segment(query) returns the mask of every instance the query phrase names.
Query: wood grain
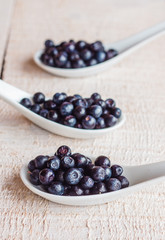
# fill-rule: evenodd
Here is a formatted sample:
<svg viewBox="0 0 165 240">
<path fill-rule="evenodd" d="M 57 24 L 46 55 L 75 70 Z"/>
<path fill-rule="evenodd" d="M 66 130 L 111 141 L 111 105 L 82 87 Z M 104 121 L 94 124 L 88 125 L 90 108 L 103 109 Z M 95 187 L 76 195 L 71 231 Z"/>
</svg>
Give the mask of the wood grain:
<svg viewBox="0 0 165 240">
<path fill-rule="evenodd" d="M 164 161 L 165 151 L 165 110 L 164 106 L 165 100 L 165 73 L 164 69 L 165 63 L 165 35 L 160 37 L 149 43 L 116 65 L 101 74 L 83 79 L 66 79 L 50 75 L 40 69 L 33 63 L 32 56 L 43 45 L 44 39 L 51 38 L 57 43 L 63 40 L 76 39 L 85 39 L 89 41 L 100 39 L 107 43 L 121 39 L 153 25 L 164 20 L 165 1 L 159 0 L 140 0 L 132 1 L 96 0 L 86 1 L 66 0 L 60 1 L 46 0 L 16 0 L 11 23 L 11 28 L 4 72 L 4 80 L 20 88 L 30 92 L 43 91 L 50 97 L 56 92 L 65 92 L 69 95 L 77 93 L 87 97 L 94 92 L 99 92 L 104 99 L 110 97 L 114 98 L 127 117 L 127 121 L 123 127 L 99 139 L 81 140 L 66 138 L 48 133 L 33 124 L 22 116 L 14 109 L 0 99 L 0 174 L 1 178 L 0 185 L 1 190 L 0 201 L 0 231 L 2 240 L 13 239 L 65 240 L 69 239 L 114 240 L 165 240 L 165 183 L 145 189 L 137 193 L 120 200 L 98 206 L 86 207 L 71 207 L 54 204 L 35 195 L 28 190 L 20 180 L 19 173 L 21 166 L 40 154 L 53 154 L 58 146 L 64 144 L 68 145 L 76 152 L 97 156 L 102 154 L 110 156 L 112 162 L 121 164 L 130 165 Z"/>
</svg>

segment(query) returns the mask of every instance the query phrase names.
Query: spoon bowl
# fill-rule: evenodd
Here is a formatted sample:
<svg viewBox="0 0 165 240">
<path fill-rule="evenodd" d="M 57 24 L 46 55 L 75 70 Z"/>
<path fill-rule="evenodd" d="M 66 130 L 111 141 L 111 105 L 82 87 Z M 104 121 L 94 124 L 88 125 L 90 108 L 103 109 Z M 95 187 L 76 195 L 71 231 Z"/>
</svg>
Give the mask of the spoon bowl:
<svg viewBox="0 0 165 240">
<path fill-rule="evenodd" d="M 124 171 L 124 174 L 128 179 L 130 183 L 130 186 L 126 188 L 122 189 L 118 191 L 110 192 L 102 194 L 91 195 L 83 196 L 60 196 L 51 194 L 44 191 L 41 187 L 35 186 L 30 183 L 29 178 L 28 170 L 27 166 L 23 166 L 20 171 L 20 176 L 22 180 L 26 187 L 32 191 L 34 193 L 44 198 L 53 202 L 66 205 L 81 206 L 96 205 L 100 204 L 107 203 L 114 200 L 121 199 L 126 196 L 146 187 L 151 185 L 151 184 L 155 183 L 155 184 L 165 180 L 165 161 L 161 162 L 144 165 L 138 166 L 122 166 Z"/>
<path fill-rule="evenodd" d="M 20 102 L 22 98 L 29 98 L 33 97 L 30 94 L 8 84 L 1 80 L 0 81 L 0 97 L 14 107 L 20 112 L 27 118 L 34 123 L 44 129 L 55 134 L 56 134 L 67 137 L 74 138 L 86 139 L 87 138 L 94 138 L 108 133 L 118 128 L 124 124 L 125 118 L 124 114 L 119 118 L 117 123 L 112 127 L 101 129 L 92 129 L 94 130 L 81 129 L 70 127 L 54 122 L 44 118 L 28 109 L 20 104 L 19 102 Z"/>
<path fill-rule="evenodd" d="M 40 59 L 43 52 L 43 50 L 40 50 L 36 52 L 33 58 L 35 63 L 41 68 L 46 71 L 54 75 L 57 75 L 63 77 L 68 77 L 72 78 L 81 77 L 85 77 L 96 74 L 103 71 L 107 69 L 112 65 L 117 63 L 137 49 L 148 42 L 149 41 L 161 34 L 161 32 L 165 30 L 165 22 L 162 22 L 137 34 L 112 44 L 105 45 L 105 50 L 112 49 L 113 49 L 117 50 L 119 54 L 115 57 L 101 63 L 97 64 L 93 66 L 75 69 L 68 69 L 53 67 L 48 66 L 42 63 L 41 59 Z"/>
</svg>

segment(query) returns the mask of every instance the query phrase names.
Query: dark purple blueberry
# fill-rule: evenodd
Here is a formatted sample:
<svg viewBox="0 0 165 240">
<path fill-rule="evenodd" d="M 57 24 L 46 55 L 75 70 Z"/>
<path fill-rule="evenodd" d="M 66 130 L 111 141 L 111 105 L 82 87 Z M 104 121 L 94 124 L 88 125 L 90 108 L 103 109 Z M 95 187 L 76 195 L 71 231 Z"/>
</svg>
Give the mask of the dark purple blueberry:
<svg viewBox="0 0 165 240">
<path fill-rule="evenodd" d="M 117 117 L 116 119 L 113 115 L 109 115 L 105 117 L 104 118 L 106 126 L 106 127 L 110 127 L 114 126 L 117 122 Z"/>
<path fill-rule="evenodd" d="M 117 165 L 112 165 L 111 167 L 112 173 L 112 177 L 116 177 L 120 176 L 123 172 L 123 168 L 121 166 Z"/>
<path fill-rule="evenodd" d="M 31 160 L 28 164 L 28 168 L 31 173 L 36 167 L 35 168 L 35 164 L 34 160 Z"/>
<path fill-rule="evenodd" d="M 44 108 L 48 110 L 54 110 L 58 107 L 57 106 L 54 102 L 55 101 L 49 100 L 48 100 L 44 102 Z"/>
<path fill-rule="evenodd" d="M 91 97 L 94 101 L 99 100 L 101 99 L 101 95 L 98 93 L 93 93 L 91 96 Z"/>
<path fill-rule="evenodd" d="M 64 42 L 61 42 L 59 46 L 62 48 L 68 43 L 66 41 L 62 41 Z"/>
<path fill-rule="evenodd" d="M 48 188 L 48 192 L 52 194 L 59 195 L 63 195 L 64 193 L 64 187 L 62 183 L 57 181 L 53 181 L 55 182 L 52 182 Z"/>
<path fill-rule="evenodd" d="M 84 174 L 84 168 L 77 168 L 81 173 L 83 177 Z"/>
<path fill-rule="evenodd" d="M 46 109 L 41 109 L 39 113 L 39 115 L 45 118 L 47 118 L 48 112 L 50 112 Z"/>
<path fill-rule="evenodd" d="M 71 103 L 77 99 L 75 96 L 68 96 L 65 100 L 66 102 L 70 102 Z"/>
<path fill-rule="evenodd" d="M 112 174 L 111 168 L 109 167 L 103 167 L 105 171 L 105 181 L 107 181 L 111 178 Z"/>
<path fill-rule="evenodd" d="M 95 118 L 99 118 L 102 114 L 102 107 L 99 105 L 93 105 L 89 107 L 88 110 L 88 114 L 91 115 Z"/>
<path fill-rule="evenodd" d="M 81 124 L 77 122 L 75 126 L 75 128 L 83 129 L 81 128 L 83 128 Z"/>
<path fill-rule="evenodd" d="M 64 123 L 63 121 L 64 125 L 71 127 L 74 127 L 75 126 L 77 122 L 76 118 L 72 115 L 69 115 L 64 118 Z"/>
<path fill-rule="evenodd" d="M 129 186 L 129 182 L 127 178 L 123 176 L 118 176 L 117 178 L 121 183 L 121 188 L 125 188 Z"/>
<path fill-rule="evenodd" d="M 85 191 L 84 189 L 84 195 L 90 195 L 91 193 L 90 189 L 86 189 Z"/>
<path fill-rule="evenodd" d="M 56 47 L 54 46 L 47 48 L 45 52 L 47 54 L 53 57 L 58 55 L 58 51 Z"/>
<path fill-rule="evenodd" d="M 92 164 L 92 160 L 88 157 L 86 157 L 87 161 L 87 165 Z"/>
<path fill-rule="evenodd" d="M 35 104 L 31 106 L 31 111 L 32 111 L 37 114 L 39 114 L 39 113 L 41 109 L 40 105 L 39 104 Z"/>
<path fill-rule="evenodd" d="M 47 115 L 47 117 L 49 120 L 57 122 L 59 117 L 59 116 L 56 110 L 50 110 Z"/>
<path fill-rule="evenodd" d="M 107 191 L 107 189 L 105 183 L 101 182 L 97 182 L 99 183 L 95 183 L 93 188 L 89 191 L 91 191 L 91 194 L 100 194 L 108 192 Z"/>
<path fill-rule="evenodd" d="M 40 185 L 41 184 L 39 180 L 39 174 L 40 170 L 39 169 L 35 169 L 34 171 L 33 169 L 33 173 L 32 171 L 29 176 L 30 178 L 30 182 L 34 185 Z"/>
<path fill-rule="evenodd" d="M 116 50 L 112 49 L 110 49 L 109 51 L 108 49 L 106 56 L 107 60 L 112 58 L 118 55 L 118 52 Z"/>
<path fill-rule="evenodd" d="M 61 158 L 61 164 L 62 168 L 66 169 L 71 168 L 73 168 L 75 166 L 75 162 L 73 158 L 69 156 L 65 156 Z"/>
<path fill-rule="evenodd" d="M 97 129 L 101 129 L 105 128 L 105 123 L 104 118 L 100 117 L 97 119 L 96 120 L 96 124 L 95 128 Z"/>
<path fill-rule="evenodd" d="M 98 166 L 106 166 L 110 167 L 110 161 L 108 157 L 104 156 L 100 155 L 102 156 L 97 157 L 95 161 L 95 165 Z"/>
<path fill-rule="evenodd" d="M 113 108 L 112 110 L 111 108 L 111 114 L 117 118 L 120 118 L 122 112 L 121 109 L 117 108 Z"/>
<path fill-rule="evenodd" d="M 71 150 L 68 146 L 64 145 L 62 146 L 60 146 L 57 150 L 56 155 L 57 155 L 61 158 L 65 156 L 70 156 L 71 154 Z"/>
<path fill-rule="evenodd" d="M 59 52 L 57 56 L 55 56 L 54 60 L 57 67 L 61 67 L 65 65 L 67 61 L 67 54 L 66 56 L 65 52 Z"/>
<path fill-rule="evenodd" d="M 41 155 L 37 156 L 34 160 L 35 166 L 35 168 L 40 169 L 42 169 L 46 167 L 46 163 L 49 158 L 49 156 Z"/>
<path fill-rule="evenodd" d="M 69 43 L 75 44 L 75 42 L 72 38 L 70 41 L 69 39 Z"/>
<path fill-rule="evenodd" d="M 82 96 L 78 94 L 74 94 L 74 97 L 77 99 L 82 99 Z"/>
<path fill-rule="evenodd" d="M 104 49 L 103 45 L 101 41 L 97 41 L 91 44 L 90 45 L 90 49 L 93 51 L 97 51 L 104 50 Z"/>
<path fill-rule="evenodd" d="M 110 191 L 116 191 L 121 189 L 121 182 L 116 178 L 110 178 L 106 183 L 107 190 Z"/>
<path fill-rule="evenodd" d="M 104 111 L 106 108 L 106 104 L 104 100 L 100 99 L 96 100 L 95 100 L 94 104 L 99 105 L 101 106 Z"/>
<path fill-rule="evenodd" d="M 75 51 L 76 52 L 71 53 L 69 57 L 70 61 L 74 62 L 72 61 L 78 61 L 76 60 L 80 59 L 79 53 Z"/>
<path fill-rule="evenodd" d="M 114 108 L 116 105 L 115 101 L 112 99 L 108 99 L 104 102 L 106 102 L 106 105 L 108 109 Z"/>
<path fill-rule="evenodd" d="M 46 163 L 47 164 L 47 168 L 54 170 L 52 171 L 57 171 L 60 167 L 60 158 L 59 160 L 58 156 L 54 156 L 50 157 Z"/>
<path fill-rule="evenodd" d="M 89 115 L 86 116 L 86 117 L 82 119 L 82 125 L 84 129 L 94 129 L 96 124 L 96 120 L 93 116 Z"/>
<path fill-rule="evenodd" d="M 89 49 L 83 49 L 80 53 L 81 58 L 85 61 L 88 61 L 92 58 L 93 54 Z"/>
<path fill-rule="evenodd" d="M 94 185 L 94 180 L 92 178 L 88 176 L 84 176 L 81 180 L 80 183 L 81 187 L 85 190 L 85 189 L 89 189 L 93 187 Z"/>
<path fill-rule="evenodd" d="M 90 60 L 86 62 L 87 66 L 93 66 L 97 64 L 99 62 L 95 59 L 94 58 L 90 59 Z"/>
<path fill-rule="evenodd" d="M 82 41 L 78 41 L 76 44 L 76 48 L 79 50 L 81 50 L 85 48 L 86 46 L 87 48 L 87 43 L 86 42 L 81 40 Z"/>
<path fill-rule="evenodd" d="M 79 168 L 86 166 L 87 162 L 87 160 L 85 156 L 79 153 L 75 153 L 71 155 L 73 156 L 72 157 L 75 161 L 75 166 Z"/>
<path fill-rule="evenodd" d="M 47 64 L 48 60 L 49 60 L 50 56 L 44 53 L 43 53 L 40 58 L 43 63 L 46 64 Z"/>
<path fill-rule="evenodd" d="M 106 52 L 104 51 L 97 51 L 96 56 L 95 54 L 96 59 L 98 62 L 99 63 L 104 62 L 106 59 Z"/>
<path fill-rule="evenodd" d="M 65 101 L 65 100 L 67 96 L 65 93 L 55 93 L 53 97 L 53 101 L 58 105 Z"/>
<path fill-rule="evenodd" d="M 78 119 L 80 119 L 86 115 L 86 109 L 84 107 L 78 106 L 73 110 L 73 112 L 74 116 Z"/>
<path fill-rule="evenodd" d="M 67 68 L 68 69 L 72 68 L 72 65 L 70 61 L 67 61 L 65 65 L 63 65 L 63 68 Z"/>
<path fill-rule="evenodd" d="M 86 175 L 90 175 L 91 168 L 92 169 L 96 166 L 94 164 L 90 163 L 86 165 L 85 168 L 85 173 Z"/>
<path fill-rule="evenodd" d="M 60 107 L 60 112 L 62 116 L 66 116 L 71 115 L 72 112 L 74 108 L 73 104 L 69 102 L 63 102 Z"/>
<path fill-rule="evenodd" d="M 54 173 L 51 169 L 45 168 L 44 169 L 40 171 L 39 175 L 39 179 L 41 183 L 41 184 L 46 185 L 50 184 L 54 179 L 55 178 L 55 174 Z"/>
<path fill-rule="evenodd" d="M 108 109 L 104 109 L 106 110 L 103 110 L 103 115 L 111 114 L 110 113 Z"/>
<path fill-rule="evenodd" d="M 30 108 L 32 105 L 31 101 L 29 101 L 31 100 L 27 98 L 23 98 L 20 102 L 20 104 L 27 108 Z"/>
<path fill-rule="evenodd" d="M 77 99 L 73 101 L 73 103 L 75 107 L 80 106 L 84 108 L 87 108 L 88 106 L 87 101 L 84 99 Z"/>
<path fill-rule="evenodd" d="M 66 173 L 62 170 L 57 170 L 59 171 L 56 171 L 55 179 L 58 181 L 62 182 L 63 184 L 64 180 L 64 173 Z"/>
<path fill-rule="evenodd" d="M 64 178 L 67 184 L 73 185 L 77 185 L 80 181 L 82 177 L 82 175 L 80 171 L 76 168 L 70 168 L 65 172 L 64 177 Z"/>
<path fill-rule="evenodd" d="M 67 184 L 64 184 L 64 194 L 62 195 L 69 196 L 70 191 L 71 191 L 72 186 Z"/>
<path fill-rule="evenodd" d="M 99 166 L 97 166 L 93 167 L 90 171 L 90 175 L 93 179 L 94 181 L 99 182 L 104 180 L 105 178 L 105 172 L 104 168 L 103 168 Z"/>
<path fill-rule="evenodd" d="M 91 98 L 85 98 L 86 102 L 87 102 L 87 106 L 90 107 L 94 102 L 95 101 Z"/>
<path fill-rule="evenodd" d="M 51 40 L 46 40 L 45 42 L 45 46 L 46 48 L 54 46 L 54 42 Z"/>
<path fill-rule="evenodd" d="M 68 195 L 73 196 L 80 196 L 84 194 L 84 192 L 82 188 L 76 185 L 77 186 L 72 186 L 68 194 Z"/>
<path fill-rule="evenodd" d="M 49 57 L 49 59 L 48 59 L 46 64 L 51 67 L 54 67 L 55 65 L 53 57 Z"/>
<path fill-rule="evenodd" d="M 86 66 L 85 62 L 81 59 L 79 59 L 77 60 L 72 63 L 72 67 L 75 68 L 81 68 L 86 67 Z"/>
<path fill-rule="evenodd" d="M 68 53 L 73 53 L 75 50 L 75 44 L 71 43 L 66 43 L 64 46 L 64 50 Z"/>
<path fill-rule="evenodd" d="M 39 92 L 38 92 L 34 94 L 33 99 L 34 103 L 38 104 L 42 104 L 45 100 L 45 95 L 43 93 Z"/>
</svg>

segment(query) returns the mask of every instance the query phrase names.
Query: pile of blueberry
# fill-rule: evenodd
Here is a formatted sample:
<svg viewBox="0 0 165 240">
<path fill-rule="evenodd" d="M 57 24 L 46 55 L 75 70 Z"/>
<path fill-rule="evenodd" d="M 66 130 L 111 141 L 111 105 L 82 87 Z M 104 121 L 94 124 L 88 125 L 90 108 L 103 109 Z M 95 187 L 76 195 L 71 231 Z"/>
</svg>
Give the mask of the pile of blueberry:
<svg viewBox="0 0 165 240">
<path fill-rule="evenodd" d="M 61 42 L 58 46 L 57 44 L 56 46 L 52 40 L 46 40 L 45 43 L 45 48 L 43 53 L 41 56 L 41 61 L 46 65 L 53 67 L 64 68 L 68 69 L 73 68 L 81 68 L 95 65 L 101 63 L 114 57 L 119 54 L 118 53 L 115 49 L 110 49 L 106 52 L 101 41 L 97 41 L 92 43 L 88 43 L 84 41 L 80 41 L 76 42 L 73 40 L 68 41 L 70 42 Z"/>
<path fill-rule="evenodd" d="M 67 146 L 63 145 L 57 149 L 57 151 L 54 156 L 48 156 L 38 155 L 35 159 L 30 161 L 28 165 L 30 182 L 34 185 L 41 185 L 42 188 L 49 193 L 57 195 L 76 196 L 84 195 L 99 194 L 114 191 L 116 191 L 129 186 L 129 183 L 126 177 L 122 176 L 123 170 L 121 166 L 117 165 L 111 165 L 109 158 L 105 156 L 101 156 L 97 157 L 94 164 L 92 163 L 91 159 L 79 153 L 71 153 L 71 149 Z"/>
<path fill-rule="evenodd" d="M 117 122 L 121 115 L 121 110 L 116 107 L 116 102 L 112 99 L 102 100 L 100 94 L 96 93 L 93 93 L 90 98 L 82 98 L 80 95 L 76 94 L 73 96 L 68 96 L 64 93 L 55 93 L 52 99 L 48 100 L 45 100 L 45 95 L 40 92 L 36 92 L 33 97 L 33 104 L 29 98 L 23 98 L 20 103 L 35 113 L 41 116 L 50 120 L 67 126 L 72 127 L 83 129 L 100 129 L 114 126 Z"/>
</svg>

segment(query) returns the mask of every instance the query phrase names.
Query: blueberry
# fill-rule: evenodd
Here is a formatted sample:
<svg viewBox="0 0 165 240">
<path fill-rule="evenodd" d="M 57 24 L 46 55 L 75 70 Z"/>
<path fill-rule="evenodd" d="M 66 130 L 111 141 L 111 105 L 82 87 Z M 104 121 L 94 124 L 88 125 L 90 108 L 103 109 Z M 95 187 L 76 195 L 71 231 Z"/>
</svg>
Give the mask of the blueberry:
<svg viewBox="0 0 165 240">
<path fill-rule="evenodd" d="M 93 179 L 94 181 L 99 182 L 104 180 L 105 178 L 105 172 L 104 168 L 103 168 L 99 166 L 97 166 L 93 167 L 90 171 L 90 175 Z"/>
<path fill-rule="evenodd" d="M 86 189 L 85 191 L 84 189 L 84 195 L 90 195 L 91 193 L 90 189 Z"/>
<path fill-rule="evenodd" d="M 76 168 L 70 168 L 65 172 L 64 177 L 64 178 L 67 184 L 74 185 L 78 184 L 80 181 L 82 177 L 82 175 L 80 171 Z"/>
<path fill-rule="evenodd" d="M 39 113 L 41 109 L 40 105 L 39 104 L 35 104 L 31 106 L 31 111 L 37 114 L 39 114 Z"/>
<path fill-rule="evenodd" d="M 48 55 L 53 57 L 58 55 L 58 51 L 56 47 L 54 46 L 47 48 L 45 52 L 47 55 L 48 53 Z"/>
<path fill-rule="evenodd" d="M 64 50 L 68 53 L 73 53 L 75 50 L 75 44 L 71 43 L 66 43 L 64 46 Z"/>
<path fill-rule="evenodd" d="M 117 178 L 121 183 L 121 188 L 125 188 L 129 186 L 129 182 L 127 178 L 123 176 L 118 176 Z"/>
<path fill-rule="evenodd" d="M 75 96 L 68 96 L 65 100 L 66 102 L 70 102 L 71 103 L 77 99 Z"/>
<path fill-rule="evenodd" d="M 62 116 L 67 116 L 71 114 L 74 108 L 73 104 L 69 102 L 63 102 L 60 107 L 60 112 Z"/>
<path fill-rule="evenodd" d="M 71 150 L 68 146 L 64 145 L 62 146 L 60 146 L 57 150 L 56 154 L 61 158 L 65 156 L 70 156 L 71 154 Z"/>
<path fill-rule="evenodd" d="M 86 157 L 87 161 L 86 165 L 87 163 L 87 165 L 92 164 L 92 160 L 88 157 Z"/>
<path fill-rule="evenodd" d="M 106 168 L 106 166 L 110 167 L 110 161 L 108 157 L 104 156 L 100 155 L 102 156 L 97 157 L 95 161 L 95 165 L 98 166 L 105 166 Z"/>
<path fill-rule="evenodd" d="M 59 116 L 56 110 L 50 110 L 47 115 L 47 117 L 49 120 L 57 122 L 59 117 Z"/>
<path fill-rule="evenodd" d="M 39 115 L 45 118 L 47 118 L 48 112 L 50 112 L 46 109 L 41 109 L 39 113 Z"/>
<path fill-rule="evenodd" d="M 113 108 L 112 110 L 111 108 L 111 114 L 117 118 L 120 118 L 122 111 L 121 113 L 121 109 L 117 108 Z"/>
<path fill-rule="evenodd" d="M 91 96 L 91 98 L 95 101 L 96 100 L 100 100 L 101 99 L 101 95 L 98 93 L 93 93 Z"/>
<path fill-rule="evenodd" d="M 40 170 L 39 169 L 35 169 L 34 171 L 33 169 L 33 173 L 32 171 L 29 176 L 30 178 L 30 182 L 35 185 L 40 185 L 41 184 L 39 180 L 39 174 Z"/>
<path fill-rule="evenodd" d="M 55 101 L 49 100 L 48 100 L 44 102 L 44 108 L 48 110 L 54 110 L 58 107 L 57 106 L 54 102 Z"/>
<path fill-rule="evenodd" d="M 99 51 L 96 53 L 96 57 L 95 55 L 97 62 L 98 60 L 98 63 L 104 62 L 106 59 L 106 52 L 104 51 Z"/>
<path fill-rule="evenodd" d="M 68 61 L 64 64 L 66 65 L 63 65 L 63 68 L 67 68 L 68 69 L 72 68 L 72 65 L 70 61 Z"/>
<path fill-rule="evenodd" d="M 28 168 L 31 173 L 35 168 L 36 170 L 35 162 L 36 161 L 32 160 L 28 163 Z"/>
<path fill-rule="evenodd" d="M 43 63 L 47 65 L 48 61 L 50 57 L 50 56 L 44 53 L 43 53 L 40 58 Z"/>
<path fill-rule="evenodd" d="M 86 117 L 82 119 L 82 124 L 83 128 L 88 129 L 94 129 L 96 124 L 96 120 L 93 116 L 89 115 L 86 116 Z"/>
<path fill-rule="evenodd" d="M 82 99 L 82 96 L 78 94 L 74 94 L 74 97 L 77 99 Z"/>
<path fill-rule="evenodd" d="M 107 60 L 112 58 L 118 55 L 118 52 L 116 50 L 112 49 L 108 50 L 106 55 L 108 56 L 106 56 Z"/>
<path fill-rule="evenodd" d="M 84 168 L 83 167 L 79 168 L 77 168 L 81 173 L 83 177 L 84 174 Z"/>
<path fill-rule="evenodd" d="M 85 173 L 86 175 L 90 175 L 91 169 L 92 169 L 96 166 L 94 164 L 90 163 L 86 165 L 85 168 Z"/>
<path fill-rule="evenodd" d="M 46 39 L 45 44 L 46 49 L 47 47 L 51 47 L 54 46 L 54 42 L 51 40 L 47 40 Z"/>
<path fill-rule="evenodd" d="M 74 116 L 78 119 L 80 119 L 86 115 L 86 109 L 85 108 L 81 106 L 77 106 L 74 110 L 73 112 Z"/>
<path fill-rule="evenodd" d="M 52 171 L 57 171 L 60 167 L 60 160 L 57 156 L 54 156 L 50 157 L 46 163 L 47 168 L 54 170 Z"/>
<path fill-rule="evenodd" d="M 64 193 L 64 187 L 62 183 L 57 181 L 53 181 L 55 182 L 52 182 L 48 188 L 48 192 L 52 194 L 59 195 L 63 195 Z"/>
<path fill-rule="evenodd" d="M 108 109 L 114 108 L 116 105 L 115 101 L 112 99 L 108 99 L 104 102 L 106 102 L 106 105 Z"/>
<path fill-rule="evenodd" d="M 34 160 L 35 166 L 35 168 L 40 169 L 42 169 L 46 167 L 46 163 L 49 158 L 49 156 L 41 155 L 37 156 Z"/>
<path fill-rule="evenodd" d="M 78 41 L 76 44 L 76 48 L 79 50 L 81 50 L 85 48 L 86 46 L 87 48 L 87 43 L 86 42 L 81 40 L 82 41 Z"/>
<path fill-rule="evenodd" d="M 73 158 L 69 156 L 65 156 L 61 158 L 61 165 L 64 169 L 73 168 L 75 166 L 75 162 Z"/>
<path fill-rule="evenodd" d="M 101 194 L 107 192 L 107 189 L 105 183 L 101 182 L 97 182 L 99 183 L 95 183 L 94 186 L 91 190 L 91 194 Z"/>
<path fill-rule="evenodd" d="M 92 57 L 93 56 L 92 52 L 88 49 L 83 49 L 80 53 L 81 58 L 85 61 L 89 61 Z"/>
<path fill-rule="evenodd" d="M 104 118 L 100 117 L 96 119 L 96 124 L 95 128 L 98 129 L 106 128 L 105 127 L 105 123 Z"/>
<path fill-rule="evenodd" d="M 64 194 L 62 195 L 68 196 L 70 193 L 72 186 L 68 184 L 65 183 L 64 186 Z"/>
<path fill-rule="evenodd" d="M 84 190 L 92 188 L 94 185 L 94 181 L 91 177 L 87 176 L 85 176 L 81 179 L 80 184 L 81 186 Z"/>
<path fill-rule="evenodd" d="M 75 161 L 75 166 L 77 167 L 81 167 L 79 168 L 86 166 L 87 162 L 87 160 L 85 156 L 79 153 L 74 153 L 72 156 L 72 157 Z"/>
<path fill-rule="evenodd" d="M 88 61 L 87 62 L 87 66 L 93 66 L 97 64 L 99 62 L 95 59 L 93 58 Z"/>
<path fill-rule="evenodd" d="M 20 104 L 27 108 L 30 108 L 32 105 L 31 101 L 29 101 L 31 100 L 27 98 L 23 98 L 20 102 Z"/>
<path fill-rule="evenodd" d="M 114 126 L 117 122 L 117 117 L 116 119 L 113 115 L 109 115 L 105 117 L 104 118 L 106 126 L 106 127 L 110 127 Z"/>
<path fill-rule="evenodd" d="M 64 180 L 64 171 L 63 170 L 59 170 L 57 171 L 56 172 L 55 179 L 58 181 L 62 182 L 63 184 Z"/>
<path fill-rule="evenodd" d="M 73 101 L 73 103 L 75 107 L 80 106 L 84 108 L 87 108 L 88 105 L 86 100 L 84 99 L 77 99 Z"/>
<path fill-rule="evenodd" d="M 77 121 L 76 122 L 76 118 L 72 115 L 69 115 L 65 117 L 64 120 L 64 125 L 71 127 L 74 127 L 75 126 Z"/>
<path fill-rule="evenodd" d="M 116 178 L 110 178 L 106 183 L 107 190 L 110 191 L 116 191 L 121 189 L 121 185 L 120 181 Z"/>
<path fill-rule="evenodd" d="M 91 98 L 85 98 L 86 102 L 87 102 L 87 106 L 90 107 L 94 102 L 95 101 Z"/>
<path fill-rule="evenodd" d="M 111 166 L 112 173 L 112 177 L 116 177 L 120 176 L 123 172 L 123 168 L 121 166 L 117 165 L 112 165 L 114 166 Z"/>
<path fill-rule="evenodd" d="M 77 122 L 75 126 L 75 128 L 83 129 L 81 128 L 83 128 L 81 124 Z"/>
<path fill-rule="evenodd" d="M 80 59 L 79 53 L 78 52 L 74 52 L 72 53 L 71 53 L 69 57 L 70 61 L 73 61 L 71 62 L 76 61 Z"/>
<path fill-rule="evenodd" d="M 76 185 L 77 186 L 72 186 L 70 190 L 69 191 L 68 195 L 73 196 L 80 196 L 84 194 L 84 193 L 83 189 Z"/>
<path fill-rule="evenodd" d="M 49 59 L 48 59 L 46 64 L 49 66 L 54 67 L 55 65 L 53 57 L 50 56 Z"/>
<path fill-rule="evenodd" d="M 54 179 L 55 175 L 53 171 L 51 169 L 45 168 L 44 169 L 40 171 L 39 175 L 39 179 L 41 183 L 41 184 L 46 185 L 50 184 Z"/>
<path fill-rule="evenodd" d="M 111 178 L 112 174 L 111 168 L 107 167 L 103 167 L 105 171 L 105 181 L 107 181 Z"/>
<path fill-rule="evenodd" d="M 57 56 L 55 56 L 54 60 L 57 67 L 61 67 L 65 65 L 67 61 L 67 56 L 65 52 L 59 52 Z"/>
<path fill-rule="evenodd" d="M 89 107 L 88 111 L 89 115 L 91 115 L 95 118 L 99 118 L 102 114 L 102 107 L 99 105 L 93 105 Z"/>
<path fill-rule="evenodd" d="M 63 102 L 64 102 L 67 96 L 65 93 L 55 93 L 53 97 L 53 101 L 58 105 L 59 105 Z"/>
<path fill-rule="evenodd" d="M 101 41 L 97 41 L 91 44 L 90 45 L 90 49 L 93 51 L 99 51 L 104 49 Z"/>
<path fill-rule="evenodd" d="M 38 92 L 34 94 L 33 99 L 34 103 L 38 104 L 42 104 L 45 100 L 45 95 L 43 93 L 39 92 Z"/>
<path fill-rule="evenodd" d="M 103 110 L 103 115 L 107 115 L 108 114 L 109 116 L 110 113 L 108 109 L 104 109 L 106 110 Z"/>
<path fill-rule="evenodd" d="M 104 100 L 100 99 L 96 100 L 95 100 L 94 104 L 99 105 L 101 106 L 104 111 L 106 108 L 106 104 Z"/>
<path fill-rule="evenodd" d="M 75 68 L 81 68 L 86 67 L 86 66 L 85 62 L 81 59 L 79 59 L 77 60 L 72 63 L 72 67 Z"/>
</svg>

